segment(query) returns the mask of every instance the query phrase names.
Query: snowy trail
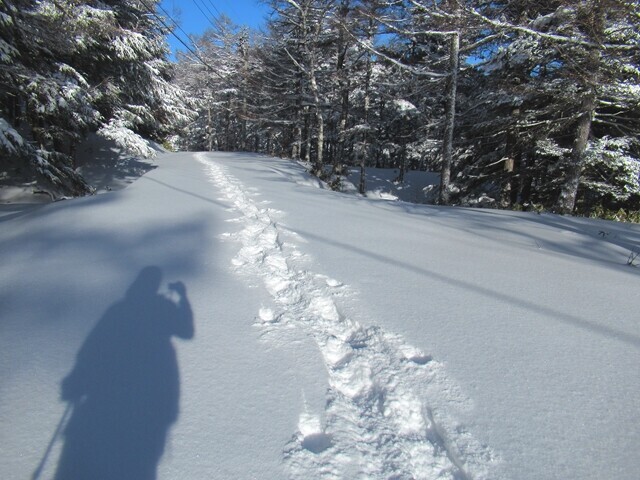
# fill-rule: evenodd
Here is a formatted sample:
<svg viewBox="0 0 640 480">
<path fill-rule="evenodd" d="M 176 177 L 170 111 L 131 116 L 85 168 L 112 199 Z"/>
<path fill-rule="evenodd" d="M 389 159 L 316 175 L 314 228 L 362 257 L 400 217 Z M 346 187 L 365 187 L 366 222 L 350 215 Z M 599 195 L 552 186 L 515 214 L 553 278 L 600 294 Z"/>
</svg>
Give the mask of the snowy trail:
<svg viewBox="0 0 640 480">
<path fill-rule="evenodd" d="M 639 225 L 514 212 L 445 208 L 376 201 L 325 190 L 295 162 L 248 153 L 175 153 L 159 156 L 156 168 L 120 191 L 32 208 L 7 204 L 0 234 L 0 478 L 30 478 L 45 459 L 41 478 L 53 478 L 67 438 L 55 434 L 67 404 L 60 399 L 61 383 L 76 366 L 79 350 L 112 306 L 120 303 L 143 268 L 154 265 L 164 273 L 159 295 L 168 295 L 167 284 L 183 281 L 193 312 L 195 335 L 191 340 L 172 339 L 179 366 L 179 418 L 172 424 L 158 468 L 158 479 L 201 478 L 224 479 L 434 478 L 483 479 L 637 479 L 640 458 L 630 453 L 640 444 L 639 328 L 637 311 L 638 269 L 624 264 L 630 251 L 609 241 L 609 237 L 640 246 Z M 99 456 L 112 458 L 113 448 L 106 444 Z"/>
<path fill-rule="evenodd" d="M 447 377 L 442 364 L 407 343 L 399 336 L 375 326 L 365 326 L 341 313 L 339 298 L 349 290 L 340 281 L 299 267 L 304 258 L 294 241 L 296 234 L 288 231 L 278 221 L 282 213 L 257 203 L 238 180 L 226 172 L 225 168 L 203 154 L 196 156 L 205 167 L 208 177 L 241 216 L 237 219 L 243 227 L 238 233 L 226 233 L 224 237 L 241 242 L 241 248 L 232 262 L 237 272 L 261 279 L 273 300 L 273 305 L 262 307 L 257 315 L 257 322 L 268 340 L 287 330 L 294 330 L 297 335 L 311 335 L 321 353 L 329 377 L 325 412 L 301 412 L 297 431 L 284 449 L 284 460 L 292 478 L 387 478 L 406 479 L 449 478 L 462 480 L 489 478 L 497 460 L 491 449 L 479 443 L 442 404 L 450 405 L 452 410 L 470 410 L 471 403 Z"/>
</svg>

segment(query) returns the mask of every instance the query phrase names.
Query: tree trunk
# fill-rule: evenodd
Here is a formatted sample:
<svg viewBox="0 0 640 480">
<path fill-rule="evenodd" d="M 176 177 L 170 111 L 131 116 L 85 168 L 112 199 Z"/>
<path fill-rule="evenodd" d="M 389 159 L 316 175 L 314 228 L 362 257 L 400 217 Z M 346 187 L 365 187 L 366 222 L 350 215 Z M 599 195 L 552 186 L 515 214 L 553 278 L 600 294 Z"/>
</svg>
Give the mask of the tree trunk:
<svg viewBox="0 0 640 480">
<path fill-rule="evenodd" d="M 240 44 L 240 51 L 242 59 L 242 95 L 241 108 L 240 131 L 240 137 L 238 146 L 241 151 L 246 151 L 248 144 L 248 137 L 247 133 L 248 129 L 248 124 L 247 120 L 248 116 L 248 88 L 249 66 L 249 58 L 247 46 L 243 38 Z"/>
<path fill-rule="evenodd" d="M 300 159 L 301 146 L 302 142 L 302 126 L 301 124 L 302 120 L 299 111 L 296 115 L 295 137 L 292 150 L 292 159 L 296 160 Z"/>
<path fill-rule="evenodd" d="M 367 150 L 369 131 L 369 125 L 370 93 L 370 87 L 372 72 L 371 52 L 367 52 L 366 70 L 364 92 L 364 116 L 363 121 L 366 129 L 363 133 L 363 141 L 360 163 L 360 170 L 359 193 L 364 195 L 366 191 L 366 172 Z M 373 21 L 370 19 L 369 26 L 369 32 L 371 32 L 373 28 Z M 369 40 L 372 38 L 370 33 Z"/>
<path fill-rule="evenodd" d="M 449 195 L 450 180 L 453 149 L 453 138 L 455 119 L 459 54 L 459 33 L 454 33 L 450 39 L 449 68 L 449 80 L 447 86 L 447 102 L 445 116 L 445 126 L 442 153 L 442 161 L 440 187 L 439 203 L 443 205 L 448 205 L 450 200 Z"/>
<path fill-rule="evenodd" d="M 348 50 L 347 34 L 344 27 L 347 23 L 347 19 L 350 7 L 350 0 L 341 0 L 337 11 L 337 15 L 340 22 L 338 29 L 337 45 L 336 74 L 338 82 L 338 88 L 341 101 L 340 111 L 340 115 L 335 136 L 336 140 L 334 144 L 335 151 L 332 157 L 333 175 L 342 175 L 342 167 L 345 162 L 345 150 L 347 121 L 349 113 L 349 104 L 350 83 L 346 67 L 346 63 L 349 49 Z"/>
<path fill-rule="evenodd" d="M 213 135 L 212 120 L 212 116 L 211 107 L 209 107 L 207 111 L 208 113 L 207 133 L 208 135 L 208 151 L 212 151 L 213 149 Z"/>
<path fill-rule="evenodd" d="M 248 106 L 246 96 L 242 99 L 242 108 L 241 112 L 242 118 L 240 124 L 240 134 L 239 143 L 238 147 L 240 151 L 247 151 L 247 122 Z"/>
<path fill-rule="evenodd" d="M 297 75 L 297 93 L 298 97 L 296 101 L 296 110 L 295 117 L 296 121 L 295 126 L 295 134 L 294 143 L 292 149 L 292 158 L 295 160 L 300 160 L 302 156 L 303 120 L 303 114 L 302 99 L 303 93 L 302 74 L 300 71 Z"/>
<path fill-rule="evenodd" d="M 341 95 L 342 99 L 341 104 L 341 111 L 337 134 L 337 144 L 336 153 L 334 157 L 333 168 L 334 174 L 341 174 L 342 164 L 345 163 L 345 133 L 347 125 L 347 121 L 349 106 L 349 80 L 344 79 L 345 86 L 342 89 Z"/>
<path fill-rule="evenodd" d="M 316 106 L 317 135 L 317 141 L 316 164 L 316 170 L 320 176 L 323 171 L 323 159 L 324 137 L 324 122 L 322 114 L 319 107 Z"/>
<path fill-rule="evenodd" d="M 232 95 L 228 94 L 226 114 L 225 115 L 226 132 L 225 133 L 225 151 L 231 151 L 235 149 L 232 146 L 231 118 L 232 104 Z"/>
<path fill-rule="evenodd" d="M 581 100 L 580 113 L 570 158 L 570 163 L 565 176 L 565 181 L 562 187 L 556 206 L 557 211 L 562 214 L 571 214 L 575 208 L 580 180 L 586 161 L 586 151 L 596 108 L 596 87 L 599 83 L 599 73 L 602 62 L 600 49 L 593 48 L 587 53 L 586 61 L 582 66 L 584 74 L 583 83 L 584 92 Z M 606 9 L 604 2 L 597 0 L 589 2 L 589 11 L 590 37 L 596 44 L 602 44 L 605 27 Z"/>
<path fill-rule="evenodd" d="M 406 143 L 403 143 L 400 150 L 400 157 L 399 174 L 396 180 L 398 182 L 402 184 L 404 184 L 404 180 L 406 168 L 406 158 L 407 148 Z"/>
<path fill-rule="evenodd" d="M 504 170 L 506 177 L 501 197 L 501 206 L 505 208 L 511 207 L 517 201 L 518 187 L 516 176 L 519 172 L 519 161 L 518 142 L 519 138 L 518 131 L 518 118 L 520 114 L 520 109 L 516 106 L 512 111 L 511 125 L 507 131 L 506 136 L 506 145 Z"/>
<path fill-rule="evenodd" d="M 575 207 L 578 189 L 581 176 L 585 162 L 585 155 L 591 130 L 592 120 L 595 110 L 595 96 L 593 91 L 589 91 L 583 99 L 582 104 L 581 113 L 576 131 L 576 135 L 571 153 L 570 164 L 567 170 L 564 184 L 561 190 L 557 205 L 557 212 L 563 214 L 568 214 L 572 213 Z"/>
<path fill-rule="evenodd" d="M 316 79 L 315 70 L 315 61 L 312 56 L 309 67 L 309 76 L 310 88 L 314 101 L 314 106 L 317 134 L 317 146 L 315 166 L 316 175 L 321 176 L 323 169 L 324 130 L 324 121 L 320 106 L 320 102 L 319 91 Z"/>
<path fill-rule="evenodd" d="M 306 134 L 306 138 L 304 152 L 304 159 L 306 163 L 310 163 L 311 159 L 311 152 L 310 154 L 311 146 L 312 127 L 311 116 L 309 113 L 309 107 L 305 107 L 305 118 Z"/>
</svg>

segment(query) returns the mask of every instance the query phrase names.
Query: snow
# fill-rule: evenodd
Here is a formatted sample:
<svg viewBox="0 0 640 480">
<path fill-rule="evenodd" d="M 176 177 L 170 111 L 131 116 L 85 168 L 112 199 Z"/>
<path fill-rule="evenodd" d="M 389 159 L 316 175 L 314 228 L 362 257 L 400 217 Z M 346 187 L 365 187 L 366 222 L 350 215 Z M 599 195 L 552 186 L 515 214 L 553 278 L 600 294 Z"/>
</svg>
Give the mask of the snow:
<svg viewBox="0 0 640 480">
<path fill-rule="evenodd" d="M 117 145 L 115 141 L 90 133 L 87 138 L 77 146 L 75 157 L 79 172 L 98 193 L 120 189 L 124 188 L 145 173 L 155 167 L 153 160 L 133 156 L 121 147 Z M 0 204 L 17 204 L 19 209 L 22 204 L 37 204 L 50 202 L 51 198 L 41 188 L 30 173 L 24 171 L 24 169 L 12 168 L 9 164 L 4 171 L 0 171 Z M 145 142 L 145 146 L 157 152 L 162 151 L 161 147 L 151 142 Z M 4 120 L 0 119 L 0 128 L 2 128 Z M 8 134 L 16 131 L 8 128 Z M 0 142 L 2 137 L 0 131 Z M 18 134 L 18 139 L 22 141 Z"/>
<path fill-rule="evenodd" d="M 404 182 L 398 182 L 399 168 L 380 168 L 366 167 L 365 172 L 366 183 L 365 196 L 370 200 L 400 200 L 412 203 L 425 203 L 426 199 L 424 191 L 425 187 L 439 185 L 439 174 L 432 172 L 412 170 L 405 172 Z M 346 193 L 357 193 L 360 176 L 360 168 L 350 168 L 345 179 L 342 184 L 341 190 Z"/>
<path fill-rule="evenodd" d="M 131 129 L 133 121 L 123 118 L 132 115 L 128 112 L 122 112 L 117 118 L 111 119 L 107 124 L 102 126 L 98 131 L 98 135 L 113 141 L 124 151 L 130 151 L 144 158 L 153 158 L 157 152 L 152 145 Z M 136 122 L 142 123 L 142 118 L 136 117 Z"/>
<path fill-rule="evenodd" d="M 13 155 L 16 151 L 16 145 L 21 146 L 24 141 L 15 129 L 13 129 L 5 119 L 0 117 L 0 146 L 4 152 L 6 152 Z"/>
<path fill-rule="evenodd" d="M 136 156 L 121 146 L 114 140 L 94 134 L 90 134 L 87 139 L 78 146 L 76 154 L 76 161 L 80 172 L 87 181 L 91 185 L 100 193 L 124 188 L 148 171 L 155 168 L 153 160 L 156 154 L 164 151 L 159 145 L 152 142 L 145 141 L 145 148 L 154 153 L 147 158 Z"/>
<path fill-rule="evenodd" d="M 496 479 L 635 478 L 640 459 L 632 453 L 640 442 L 639 376 L 640 342 L 636 297 L 639 270 L 625 264 L 631 249 L 640 247 L 640 228 L 636 225 L 528 213 L 425 206 L 396 201 L 381 202 L 318 188 L 299 164 L 257 155 L 223 153 L 159 154 L 154 168 L 123 190 L 31 208 L 10 205 L 10 213 L 0 217 L 0 301 L 2 332 L 0 339 L 0 473 L 3 478 L 28 478 L 43 464 L 41 478 L 52 478 L 69 434 L 55 435 L 67 405 L 60 397 L 61 382 L 71 372 L 88 335 L 112 307 L 121 303 L 144 268 L 154 265 L 163 275 L 159 294 L 177 303 L 180 297 L 167 286 L 178 281 L 184 282 L 196 332 L 192 339 L 173 337 L 180 387 L 179 416 L 171 426 L 158 468 L 158 478 L 407 478 Z M 112 438 L 104 440 L 103 460 L 115 455 Z M 154 320 L 142 310 L 139 320 Z"/>
</svg>

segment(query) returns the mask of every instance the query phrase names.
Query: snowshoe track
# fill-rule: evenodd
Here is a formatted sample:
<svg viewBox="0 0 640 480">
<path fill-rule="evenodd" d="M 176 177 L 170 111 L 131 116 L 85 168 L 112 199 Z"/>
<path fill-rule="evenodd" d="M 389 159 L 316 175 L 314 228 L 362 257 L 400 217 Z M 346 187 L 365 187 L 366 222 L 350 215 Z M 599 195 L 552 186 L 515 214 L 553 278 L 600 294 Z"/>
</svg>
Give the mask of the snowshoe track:
<svg viewBox="0 0 640 480">
<path fill-rule="evenodd" d="M 492 451 L 475 440 L 463 426 L 456 422 L 447 410 L 469 411 L 470 403 L 446 376 L 442 365 L 408 344 L 401 337 L 374 326 L 364 326 L 342 314 L 336 300 L 345 288 L 338 280 L 295 267 L 296 260 L 303 256 L 293 242 L 281 240 L 287 232 L 277 221 L 280 212 L 256 204 L 241 183 L 203 153 L 196 157 L 205 167 L 208 177 L 241 216 L 238 220 L 244 227 L 240 232 L 224 236 L 241 242 L 241 248 L 231 262 L 238 271 L 261 279 L 274 302 L 273 308 L 263 306 L 257 314 L 257 323 L 267 333 L 293 327 L 313 337 L 324 359 L 329 381 L 325 411 L 320 414 L 301 412 L 298 431 L 284 448 L 284 460 L 292 478 L 443 479 L 488 479 L 496 458 Z"/>
</svg>

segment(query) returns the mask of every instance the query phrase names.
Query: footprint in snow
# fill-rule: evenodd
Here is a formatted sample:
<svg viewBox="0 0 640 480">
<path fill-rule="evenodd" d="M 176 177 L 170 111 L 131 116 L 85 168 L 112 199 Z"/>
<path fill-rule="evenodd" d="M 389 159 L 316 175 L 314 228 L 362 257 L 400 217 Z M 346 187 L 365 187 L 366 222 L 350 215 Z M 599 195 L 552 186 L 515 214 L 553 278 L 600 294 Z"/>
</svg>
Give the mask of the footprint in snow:
<svg viewBox="0 0 640 480">
<path fill-rule="evenodd" d="M 327 367 L 328 385 L 324 426 L 319 416 L 302 412 L 297 433 L 285 447 L 285 460 L 293 478 L 461 478 L 491 478 L 490 469 L 496 458 L 491 450 L 480 444 L 442 408 L 449 396 L 460 404 L 462 398 L 451 393 L 457 389 L 446 377 L 442 365 L 399 337 L 378 327 L 364 327 L 340 313 L 333 297 L 337 294 L 325 288 L 343 287 L 342 283 L 334 278 L 291 269 L 294 258 L 303 256 L 294 246 L 284 251 L 278 237 L 284 232 L 268 209 L 258 209 L 239 181 L 202 155 L 199 159 L 207 168 L 213 181 L 234 205 L 233 210 L 240 212 L 245 228 L 236 239 L 242 242 L 241 254 L 232 261 L 238 269 L 253 277 L 261 278 L 281 313 L 277 316 L 271 308 L 263 307 L 257 312 L 260 323 L 266 330 L 280 333 L 290 323 L 296 330 L 310 335 L 315 341 Z M 434 405 L 429 398 L 434 391 L 439 399 Z M 304 242 L 298 235 L 286 232 L 299 243 Z"/>
</svg>

